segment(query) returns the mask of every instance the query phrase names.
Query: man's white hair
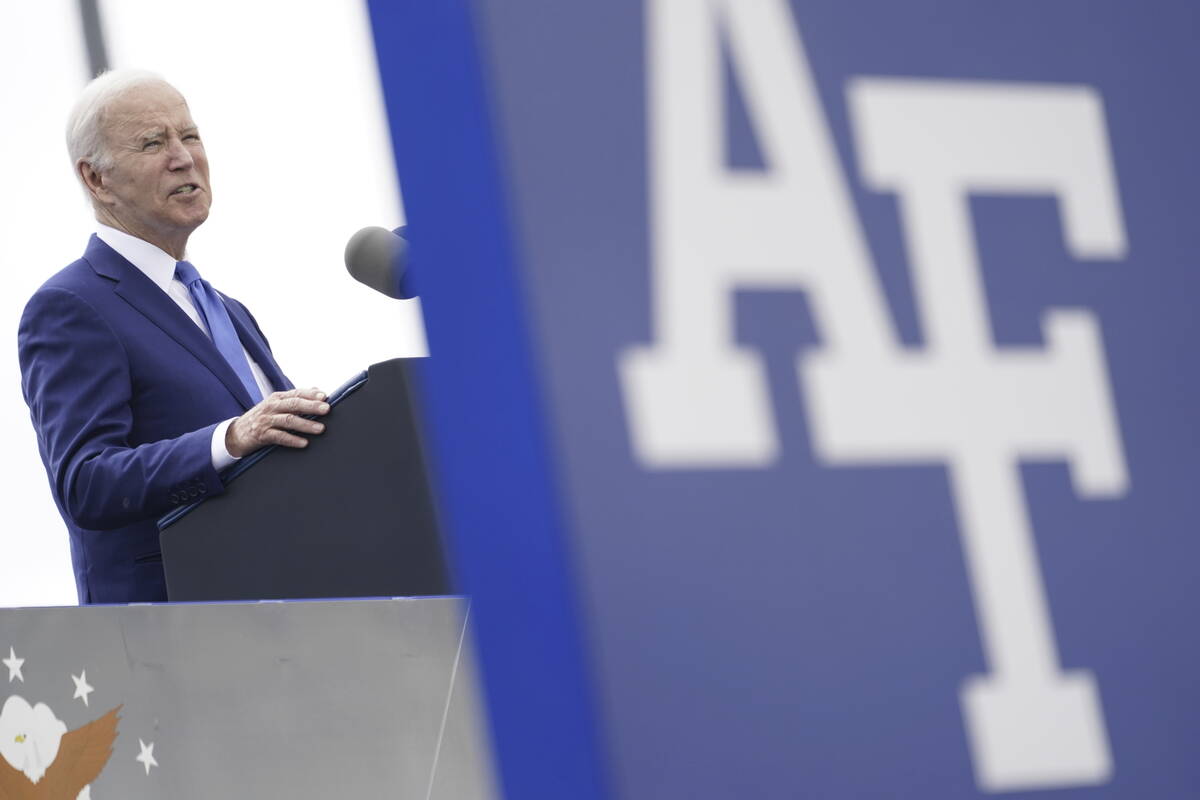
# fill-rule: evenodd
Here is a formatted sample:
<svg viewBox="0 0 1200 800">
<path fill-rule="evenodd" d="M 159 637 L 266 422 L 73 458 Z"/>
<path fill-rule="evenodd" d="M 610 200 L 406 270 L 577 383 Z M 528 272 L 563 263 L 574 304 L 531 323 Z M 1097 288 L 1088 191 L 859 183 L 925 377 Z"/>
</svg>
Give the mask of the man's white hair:
<svg viewBox="0 0 1200 800">
<path fill-rule="evenodd" d="M 78 98 L 69 116 L 66 131 L 66 141 L 73 168 L 82 159 L 99 171 L 105 171 L 112 165 L 113 157 L 104 138 L 103 123 L 104 112 L 111 103 L 132 89 L 149 84 L 168 84 L 160 75 L 147 70 L 132 68 L 124 68 L 106 71 L 89 82 Z M 76 170 L 76 177 L 82 179 Z"/>
</svg>

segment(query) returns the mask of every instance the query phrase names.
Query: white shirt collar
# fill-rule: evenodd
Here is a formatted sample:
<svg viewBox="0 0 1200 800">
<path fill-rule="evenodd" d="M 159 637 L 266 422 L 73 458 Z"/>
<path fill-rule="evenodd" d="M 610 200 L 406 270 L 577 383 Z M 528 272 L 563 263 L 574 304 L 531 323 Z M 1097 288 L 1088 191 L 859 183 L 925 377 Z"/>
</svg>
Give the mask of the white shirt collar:
<svg viewBox="0 0 1200 800">
<path fill-rule="evenodd" d="M 97 237 L 145 274 L 161 289 L 166 293 L 174 277 L 177 262 L 172 256 L 154 245 L 110 226 L 97 222 Z"/>
</svg>

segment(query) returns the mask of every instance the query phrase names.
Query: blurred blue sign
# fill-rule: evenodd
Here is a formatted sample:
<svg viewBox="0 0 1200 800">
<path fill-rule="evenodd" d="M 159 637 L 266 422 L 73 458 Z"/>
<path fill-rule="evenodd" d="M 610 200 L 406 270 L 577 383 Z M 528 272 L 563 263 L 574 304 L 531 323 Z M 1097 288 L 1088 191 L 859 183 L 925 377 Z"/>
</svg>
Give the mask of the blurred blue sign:
<svg viewBox="0 0 1200 800">
<path fill-rule="evenodd" d="M 371 8 L 415 254 L 420 259 L 432 356 L 425 394 L 445 507 L 465 587 L 477 597 L 481 650 L 508 796 L 674 798 L 1053 796 L 1190 798 L 1200 786 L 1195 571 L 1197 424 L 1195 223 L 1200 117 L 1192 103 L 1200 15 L 1192 4 L 1070 0 L 1038 5 L 812 0 L 617 0 L 592 4 L 373 2 Z"/>
</svg>

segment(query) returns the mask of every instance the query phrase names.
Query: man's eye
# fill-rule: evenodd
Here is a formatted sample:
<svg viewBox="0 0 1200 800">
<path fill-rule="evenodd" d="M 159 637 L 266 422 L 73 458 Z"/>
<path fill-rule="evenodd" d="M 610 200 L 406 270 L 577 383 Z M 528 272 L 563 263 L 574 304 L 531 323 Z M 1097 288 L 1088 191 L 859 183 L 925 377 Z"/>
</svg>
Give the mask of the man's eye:
<svg viewBox="0 0 1200 800">
<path fill-rule="evenodd" d="M 196 134 L 189 134 L 183 137 L 183 141 L 189 141 L 198 142 L 201 138 Z"/>
<path fill-rule="evenodd" d="M 143 151 L 157 148 L 160 144 L 159 140 L 152 140 L 144 143 L 142 147 Z"/>
</svg>

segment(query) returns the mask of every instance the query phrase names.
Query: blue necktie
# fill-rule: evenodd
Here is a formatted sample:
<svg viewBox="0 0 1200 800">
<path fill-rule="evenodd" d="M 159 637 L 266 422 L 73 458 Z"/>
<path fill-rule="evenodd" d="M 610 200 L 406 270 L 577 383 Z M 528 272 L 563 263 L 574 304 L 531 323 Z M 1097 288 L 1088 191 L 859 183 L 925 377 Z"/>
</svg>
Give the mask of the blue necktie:
<svg viewBox="0 0 1200 800">
<path fill-rule="evenodd" d="M 225 360 L 238 376 L 254 404 L 263 400 L 260 388 L 255 380 L 244 350 L 223 301 L 210 284 L 203 280 L 194 266 L 189 262 L 181 261 L 177 263 L 175 274 L 187 287 L 199 313 L 206 323 L 213 342 Z"/>
</svg>

